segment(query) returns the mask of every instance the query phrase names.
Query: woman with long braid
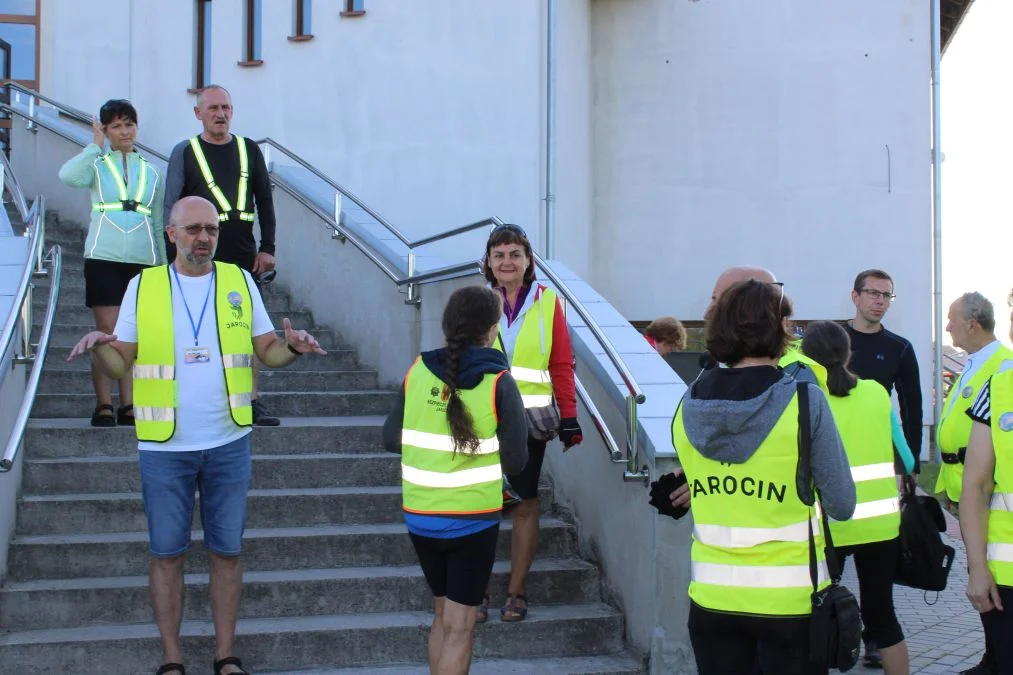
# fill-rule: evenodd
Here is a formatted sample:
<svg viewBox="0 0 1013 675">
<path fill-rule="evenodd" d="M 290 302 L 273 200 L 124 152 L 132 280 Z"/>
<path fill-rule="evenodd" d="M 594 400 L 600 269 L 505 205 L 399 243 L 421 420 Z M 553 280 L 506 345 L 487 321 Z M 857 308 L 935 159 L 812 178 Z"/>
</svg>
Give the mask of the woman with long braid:
<svg viewBox="0 0 1013 675">
<path fill-rule="evenodd" d="M 402 455 L 403 510 L 407 528 L 435 600 L 435 613 L 428 644 L 430 672 L 445 675 L 467 674 L 471 659 L 472 632 L 493 565 L 501 515 L 503 473 L 518 473 L 527 461 L 527 420 L 523 402 L 503 352 L 489 348 L 498 333 L 503 303 L 492 289 L 475 286 L 459 289 L 451 295 L 441 320 L 447 347 L 422 353 L 409 370 L 395 408 L 383 425 L 384 448 Z"/>
</svg>

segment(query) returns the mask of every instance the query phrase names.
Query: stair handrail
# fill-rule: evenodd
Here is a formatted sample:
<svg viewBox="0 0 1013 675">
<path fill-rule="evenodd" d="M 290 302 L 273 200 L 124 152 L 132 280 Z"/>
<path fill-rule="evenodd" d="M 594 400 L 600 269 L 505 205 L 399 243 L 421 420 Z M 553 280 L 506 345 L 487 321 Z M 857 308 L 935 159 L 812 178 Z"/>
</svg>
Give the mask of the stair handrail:
<svg viewBox="0 0 1013 675">
<path fill-rule="evenodd" d="M 483 228 L 492 228 L 504 224 L 498 217 L 491 217 L 414 240 L 410 239 L 349 190 L 298 155 L 270 137 L 266 137 L 254 142 L 278 150 L 366 212 L 408 249 L 406 275 L 386 264 L 373 248 L 340 222 L 339 217 L 327 214 L 276 173 L 270 171 L 272 181 L 323 220 L 338 234 L 349 241 L 399 286 L 406 286 L 406 303 L 419 304 L 418 285 L 437 278 L 477 267 L 479 262 L 466 261 L 418 274 L 416 270 L 416 248 Z M 646 402 L 645 394 L 611 341 L 579 300 L 562 280 L 537 253 L 533 253 L 536 266 L 556 287 L 566 304 L 573 307 L 619 374 L 626 388 L 626 460 L 618 460 L 627 463 L 624 480 L 646 482 L 648 475 L 647 466 L 641 463 L 638 439 L 637 405 Z M 85 124 L 91 124 L 92 118 L 86 114 L 16 82 L 8 80 L 0 83 L 29 95 L 28 113 L 1 102 L 0 109 L 26 119 L 30 130 L 37 124 L 79 145 L 81 141 L 69 137 L 35 115 L 35 99 L 43 100 L 65 115 Z M 582 385 L 577 392 L 600 432 L 608 430 Z M 601 433 L 612 461 L 622 454 L 610 433 Z M 166 156 L 136 141 L 135 146 L 167 162 Z"/>
</svg>

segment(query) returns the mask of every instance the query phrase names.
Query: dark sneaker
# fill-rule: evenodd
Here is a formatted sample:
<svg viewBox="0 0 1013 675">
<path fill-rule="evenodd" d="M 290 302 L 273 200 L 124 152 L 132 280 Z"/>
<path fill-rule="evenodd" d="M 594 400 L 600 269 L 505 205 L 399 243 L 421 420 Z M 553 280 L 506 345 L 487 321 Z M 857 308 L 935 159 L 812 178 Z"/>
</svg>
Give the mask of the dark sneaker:
<svg viewBox="0 0 1013 675">
<path fill-rule="evenodd" d="M 865 646 L 864 663 L 865 667 L 873 669 L 882 669 L 882 663 L 879 649 L 874 642 L 866 642 Z"/>
<path fill-rule="evenodd" d="M 263 404 L 259 399 L 252 400 L 253 426 L 280 426 L 280 419 L 269 414 Z"/>
<path fill-rule="evenodd" d="M 983 658 L 982 662 L 971 668 L 966 670 L 960 671 L 959 675 L 998 675 L 999 672 L 997 666 L 991 663 L 987 662 Z"/>
</svg>

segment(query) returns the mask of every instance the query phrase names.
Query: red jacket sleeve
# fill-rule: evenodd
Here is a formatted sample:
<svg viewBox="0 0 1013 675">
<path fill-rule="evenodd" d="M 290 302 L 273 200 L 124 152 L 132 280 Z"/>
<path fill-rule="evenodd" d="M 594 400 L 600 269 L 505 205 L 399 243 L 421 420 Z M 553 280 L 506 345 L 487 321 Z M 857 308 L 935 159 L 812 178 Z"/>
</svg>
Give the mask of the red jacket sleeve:
<svg viewBox="0 0 1013 675">
<path fill-rule="evenodd" d="M 561 418 L 577 418 L 577 409 L 574 379 L 574 360 L 572 346 L 565 318 L 561 304 L 557 297 L 554 318 L 552 338 L 552 347 L 549 363 L 549 370 L 553 388 L 553 393 L 560 411 Z"/>
</svg>

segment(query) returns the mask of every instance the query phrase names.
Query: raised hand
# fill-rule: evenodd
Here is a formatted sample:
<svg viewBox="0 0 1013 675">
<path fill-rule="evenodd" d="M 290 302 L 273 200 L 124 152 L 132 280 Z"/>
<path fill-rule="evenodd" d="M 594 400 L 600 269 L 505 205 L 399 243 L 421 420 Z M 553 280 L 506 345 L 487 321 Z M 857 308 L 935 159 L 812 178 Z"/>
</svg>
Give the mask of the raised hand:
<svg viewBox="0 0 1013 675">
<path fill-rule="evenodd" d="M 72 349 L 66 360 L 69 362 L 82 355 L 93 350 L 100 345 L 112 343 L 118 339 L 116 335 L 112 334 L 108 334 L 100 331 L 92 331 L 85 335 Z"/>
<path fill-rule="evenodd" d="M 97 118 L 93 117 L 92 125 L 93 135 L 93 141 L 100 149 L 104 149 L 106 137 L 102 126 Z"/>
<path fill-rule="evenodd" d="M 314 352 L 321 355 L 326 355 L 327 352 L 321 348 L 317 340 L 307 332 L 303 330 L 294 330 L 288 318 L 283 318 L 283 326 L 285 334 L 285 341 L 291 348 L 301 354 L 305 353 Z"/>
</svg>

